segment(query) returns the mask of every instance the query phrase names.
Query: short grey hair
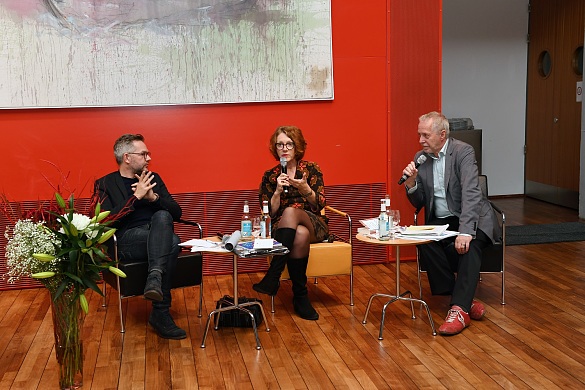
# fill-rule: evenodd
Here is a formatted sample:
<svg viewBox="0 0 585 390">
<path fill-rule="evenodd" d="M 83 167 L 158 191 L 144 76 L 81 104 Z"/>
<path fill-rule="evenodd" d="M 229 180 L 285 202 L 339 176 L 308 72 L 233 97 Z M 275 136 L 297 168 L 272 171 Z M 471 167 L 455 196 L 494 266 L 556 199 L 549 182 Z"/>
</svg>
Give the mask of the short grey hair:
<svg viewBox="0 0 585 390">
<path fill-rule="evenodd" d="M 446 138 L 448 138 L 450 133 L 449 122 L 447 118 L 443 114 L 433 111 L 419 117 L 419 121 L 424 122 L 429 121 L 427 120 L 432 120 L 432 125 L 431 127 L 434 132 L 438 133 L 444 129 L 446 133 Z"/>
<path fill-rule="evenodd" d="M 117 139 L 113 148 L 116 161 L 120 166 L 122 163 L 124 154 L 134 151 L 134 144 L 133 146 L 134 141 L 140 141 L 144 142 L 144 137 L 140 134 L 124 134 Z"/>
</svg>

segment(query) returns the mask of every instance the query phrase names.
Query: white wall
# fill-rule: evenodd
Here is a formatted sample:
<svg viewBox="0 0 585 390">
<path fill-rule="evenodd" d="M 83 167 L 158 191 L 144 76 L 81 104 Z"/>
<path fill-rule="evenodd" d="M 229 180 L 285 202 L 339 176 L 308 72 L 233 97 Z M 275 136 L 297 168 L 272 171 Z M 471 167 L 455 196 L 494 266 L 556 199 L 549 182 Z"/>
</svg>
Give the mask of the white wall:
<svg viewBox="0 0 585 390">
<path fill-rule="evenodd" d="M 489 178 L 490 195 L 524 194 L 524 157 L 527 65 L 528 0 L 443 0 L 443 32 L 442 111 L 448 117 L 469 117 L 473 120 L 475 128 L 483 129 L 482 170 Z"/>
</svg>

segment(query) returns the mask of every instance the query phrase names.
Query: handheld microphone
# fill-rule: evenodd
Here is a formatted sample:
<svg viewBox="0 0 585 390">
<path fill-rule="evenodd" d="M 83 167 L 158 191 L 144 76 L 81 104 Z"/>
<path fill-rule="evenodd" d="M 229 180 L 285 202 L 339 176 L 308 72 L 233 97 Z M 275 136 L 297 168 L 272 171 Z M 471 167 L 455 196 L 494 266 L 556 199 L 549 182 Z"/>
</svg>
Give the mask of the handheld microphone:
<svg viewBox="0 0 585 390">
<path fill-rule="evenodd" d="M 282 169 L 282 173 L 286 174 L 287 172 L 287 162 L 286 157 L 282 157 L 280 158 L 280 162 Z M 289 189 L 288 186 L 283 186 L 284 193 L 288 193 Z"/>
<path fill-rule="evenodd" d="M 425 159 L 427 159 L 425 155 L 420 155 L 417 160 L 415 164 L 415 168 L 417 168 L 427 160 Z M 409 176 L 405 174 L 404 173 L 398 182 L 399 185 L 403 184 L 408 178 Z"/>
</svg>

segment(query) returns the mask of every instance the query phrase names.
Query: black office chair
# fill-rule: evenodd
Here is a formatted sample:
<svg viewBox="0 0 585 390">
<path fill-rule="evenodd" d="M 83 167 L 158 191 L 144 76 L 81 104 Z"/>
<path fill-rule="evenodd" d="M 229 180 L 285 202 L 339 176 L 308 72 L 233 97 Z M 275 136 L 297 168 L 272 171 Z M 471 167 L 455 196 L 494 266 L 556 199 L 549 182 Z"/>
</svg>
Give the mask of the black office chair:
<svg viewBox="0 0 585 390">
<path fill-rule="evenodd" d="M 121 278 L 107 270 L 102 272 L 104 297 L 102 306 L 106 306 L 106 284 L 118 291 L 118 305 L 121 329 L 121 333 L 125 332 L 124 320 L 122 310 L 122 299 L 143 295 L 144 290 L 148 273 L 148 261 L 134 262 L 118 262 L 117 239 L 115 234 L 109 242 L 109 252 L 116 261 L 118 268 L 124 272 L 127 276 L 126 278 Z M 201 253 L 193 253 L 183 249 L 179 254 L 172 284 L 172 289 L 193 286 L 199 286 L 199 306 L 198 317 L 202 317 L 203 282 L 202 257 Z M 203 232 L 201 225 L 199 223 L 185 220 L 179 220 L 178 223 L 196 227 L 200 238 L 202 238 Z"/>
<path fill-rule="evenodd" d="M 502 237 L 494 244 L 483 249 L 482 256 L 482 262 L 480 272 L 480 283 L 482 274 L 499 273 L 501 277 L 501 304 L 505 306 L 505 215 L 503 211 L 490 201 L 490 203 L 499 216 L 498 221 L 501 227 Z M 419 253 L 417 249 L 417 260 L 418 278 L 420 299 L 422 299 L 422 293 L 421 272 L 427 272 L 419 258 Z M 479 182 L 483 197 L 488 198 L 488 184 L 486 175 L 479 175 Z M 415 211 L 414 224 L 417 225 L 417 219 L 420 209 Z"/>
</svg>

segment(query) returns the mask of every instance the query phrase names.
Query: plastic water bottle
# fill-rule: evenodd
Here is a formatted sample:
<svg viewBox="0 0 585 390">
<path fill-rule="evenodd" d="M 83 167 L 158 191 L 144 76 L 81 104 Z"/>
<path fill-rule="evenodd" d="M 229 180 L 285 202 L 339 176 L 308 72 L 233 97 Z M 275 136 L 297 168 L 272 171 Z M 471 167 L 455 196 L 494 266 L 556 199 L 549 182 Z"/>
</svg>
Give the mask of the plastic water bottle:
<svg viewBox="0 0 585 390">
<path fill-rule="evenodd" d="M 381 199 L 380 208 L 380 214 L 378 218 L 379 230 L 379 236 L 380 238 L 389 236 L 389 222 L 387 217 L 386 208 L 386 204 L 385 199 Z"/>
<path fill-rule="evenodd" d="M 262 214 L 260 218 L 260 237 L 263 238 L 270 238 L 271 236 L 271 218 L 269 214 L 268 203 L 268 201 L 263 201 Z"/>
<path fill-rule="evenodd" d="M 252 221 L 250 218 L 248 201 L 246 200 L 244 204 L 243 210 L 243 214 L 241 220 L 241 230 L 240 228 L 242 238 L 251 238 L 252 236 Z"/>
</svg>

